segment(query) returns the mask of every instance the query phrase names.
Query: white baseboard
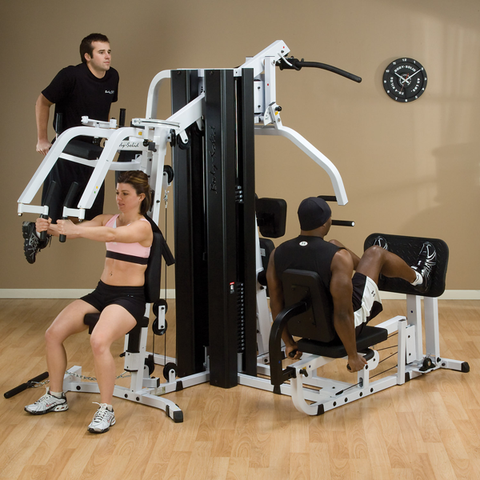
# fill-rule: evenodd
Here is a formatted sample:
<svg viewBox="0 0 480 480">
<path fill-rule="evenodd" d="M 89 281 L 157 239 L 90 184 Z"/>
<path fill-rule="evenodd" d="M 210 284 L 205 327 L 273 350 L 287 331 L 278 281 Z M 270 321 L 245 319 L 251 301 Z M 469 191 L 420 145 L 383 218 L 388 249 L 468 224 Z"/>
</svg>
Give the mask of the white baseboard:
<svg viewBox="0 0 480 480">
<path fill-rule="evenodd" d="M 480 300 L 480 290 L 447 290 L 439 297 L 439 300 Z M 380 294 L 382 300 L 406 299 L 406 294 L 397 294 L 397 293 L 381 291 Z"/>
<path fill-rule="evenodd" d="M 76 299 L 91 292 L 91 289 L 0 289 L 0 299 L 5 299 L 9 298 L 14 299 L 24 298 L 29 299 L 38 298 L 51 299 L 55 298 L 62 299 Z M 480 300 L 480 290 L 447 290 L 438 298 L 442 300 Z M 405 299 L 406 295 L 381 291 L 381 300 Z M 175 289 L 167 289 L 166 294 L 166 298 L 172 299 L 175 298 Z M 165 298 L 165 291 L 161 291 L 161 297 Z"/>
<path fill-rule="evenodd" d="M 0 299 L 19 299 L 23 298 L 28 299 L 40 298 L 47 299 L 77 299 L 93 291 L 90 289 L 0 289 Z M 175 298 L 175 289 L 167 289 L 166 294 L 166 298 Z M 165 291 L 161 290 L 161 297 L 165 298 Z"/>
</svg>

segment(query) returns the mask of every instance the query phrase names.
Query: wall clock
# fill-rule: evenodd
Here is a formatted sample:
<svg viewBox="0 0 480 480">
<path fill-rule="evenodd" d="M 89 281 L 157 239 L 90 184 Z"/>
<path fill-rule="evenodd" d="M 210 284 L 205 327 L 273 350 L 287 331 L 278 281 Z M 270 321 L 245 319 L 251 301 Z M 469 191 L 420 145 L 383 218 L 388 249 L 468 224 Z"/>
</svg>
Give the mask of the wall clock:
<svg viewBox="0 0 480 480">
<path fill-rule="evenodd" d="M 411 58 L 399 58 L 389 64 L 385 70 L 383 77 L 383 85 L 386 92 L 393 100 L 404 103 L 410 102 L 419 98 L 425 91 L 427 84 L 427 74 L 423 66 L 417 61 Z"/>
</svg>

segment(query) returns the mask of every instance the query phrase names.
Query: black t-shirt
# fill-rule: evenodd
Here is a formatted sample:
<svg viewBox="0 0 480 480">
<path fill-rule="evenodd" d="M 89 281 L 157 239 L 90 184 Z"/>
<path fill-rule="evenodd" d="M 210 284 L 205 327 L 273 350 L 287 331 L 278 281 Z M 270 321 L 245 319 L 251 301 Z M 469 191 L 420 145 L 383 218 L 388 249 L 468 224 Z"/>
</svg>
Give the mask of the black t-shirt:
<svg viewBox="0 0 480 480">
<path fill-rule="evenodd" d="M 334 256 L 341 248 L 331 243 L 325 241 L 320 237 L 300 235 L 296 238 L 287 241 L 278 246 L 274 252 L 274 256 L 275 270 L 280 280 L 285 270 L 290 269 L 294 269 L 312 271 L 318 273 L 327 293 L 328 305 L 324 305 L 327 318 L 331 318 L 333 311 L 333 300 L 330 293 L 331 269 L 331 264 Z"/>
<path fill-rule="evenodd" d="M 274 260 L 275 262 L 275 269 L 278 276 L 281 280 L 284 271 L 288 269 L 296 269 L 314 271 L 318 273 L 326 289 L 329 290 L 331 277 L 331 263 L 334 255 L 340 248 L 331 243 L 325 241 L 320 237 L 300 235 L 296 238 L 286 241 L 276 248 Z"/>
<path fill-rule="evenodd" d="M 43 90 L 42 94 L 51 102 L 55 104 L 54 128 L 58 112 L 62 114 L 62 121 L 60 133 L 71 127 L 81 126 L 81 116 L 87 116 L 91 119 L 108 121 L 111 103 L 116 102 L 118 98 L 118 90 L 119 76 L 117 71 L 112 68 L 106 71 L 105 75 L 101 80 L 91 73 L 86 64 L 82 63 L 75 66 L 69 66 L 63 69 L 57 74 L 48 87 Z"/>
</svg>

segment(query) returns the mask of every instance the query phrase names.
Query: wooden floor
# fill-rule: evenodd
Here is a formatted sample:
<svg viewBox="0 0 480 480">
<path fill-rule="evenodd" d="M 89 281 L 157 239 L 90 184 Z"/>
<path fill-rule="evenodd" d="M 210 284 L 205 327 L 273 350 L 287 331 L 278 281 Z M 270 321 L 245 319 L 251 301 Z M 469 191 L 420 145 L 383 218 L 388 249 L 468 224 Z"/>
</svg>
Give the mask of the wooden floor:
<svg viewBox="0 0 480 480">
<path fill-rule="evenodd" d="M 184 423 L 173 423 L 163 411 L 118 399 L 114 400 L 117 423 L 106 435 L 92 435 L 85 430 L 97 407 L 91 403 L 100 399 L 96 394 L 68 393 L 70 411 L 39 416 L 30 416 L 22 408 L 44 394 L 44 389 L 29 389 L 9 399 L 0 398 L 0 479 L 120 479 L 124 480 L 161 479 L 260 479 L 264 480 L 317 479 L 431 480 L 480 479 L 480 395 L 480 301 L 439 301 L 442 357 L 467 361 L 471 368 L 470 374 L 440 370 L 317 417 L 309 417 L 297 411 L 289 398 L 243 386 L 226 390 L 204 384 L 166 395 L 184 411 Z M 0 392 L 5 392 L 46 370 L 43 347 L 43 333 L 53 317 L 68 301 L 64 300 L 28 300 L 0 300 Z M 93 374 L 88 334 L 83 334 L 68 342 L 69 365 L 82 365 L 84 374 Z M 386 300 L 381 320 L 405 313 L 403 301 Z M 167 355 L 174 356 L 174 308 L 168 312 Z M 327 366 L 333 374 L 345 375 L 344 361 L 340 360 Z M 164 353 L 164 337 L 156 337 L 155 353 Z M 116 356 L 123 350 L 123 341 L 114 347 Z M 118 374 L 123 371 L 123 360 L 118 358 Z M 161 376 L 161 367 L 157 367 L 156 375 Z"/>
</svg>

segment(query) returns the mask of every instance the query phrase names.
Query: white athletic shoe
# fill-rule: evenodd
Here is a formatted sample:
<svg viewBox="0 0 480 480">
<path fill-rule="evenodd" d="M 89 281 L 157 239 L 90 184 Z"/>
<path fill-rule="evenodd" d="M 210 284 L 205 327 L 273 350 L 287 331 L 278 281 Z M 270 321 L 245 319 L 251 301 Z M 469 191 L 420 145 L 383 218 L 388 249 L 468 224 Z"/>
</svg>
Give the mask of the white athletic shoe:
<svg viewBox="0 0 480 480">
<path fill-rule="evenodd" d="M 110 427 L 116 423 L 114 412 L 112 409 L 111 411 L 107 408 L 107 404 L 103 403 L 93 402 L 99 405 L 99 407 L 95 414 L 93 419 L 88 428 L 88 431 L 92 433 L 103 433 L 108 431 Z"/>
<path fill-rule="evenodd" d="M 385 238 L 381 236 L 377 236 L 374 241 L 373 244 L 374 245 L 379 246 L 384 249 L 388 251 L 388 244 Z"/>
<path fill-rule="evenodd" d="M 418 258 L 416 265 L 412 266 L 411 268 L 417 271 L 423 278 L 423 282 L 415 287 L 419 292 L 424 293 L 430 288 L 433 276 L 433 270 L 436 265 L 437 261 L 437 257 L 436 250 L 433 244 L 429 242 L 425 242 L 422 247 L 420 252 Z"/>
<path fill-rule="evenodd" d="M 64 411 L 68 410 L 68 406 L 65 394 L 63 392 L 61 398 L 51 395 L 48 387 L 47 392 L 39 399 L 35 403 L 25 406 L 24 409 L 27 412 L 34 415 L 40 415 L 45 414 L 51 412 L 57 412 Z"/>
</svg>

